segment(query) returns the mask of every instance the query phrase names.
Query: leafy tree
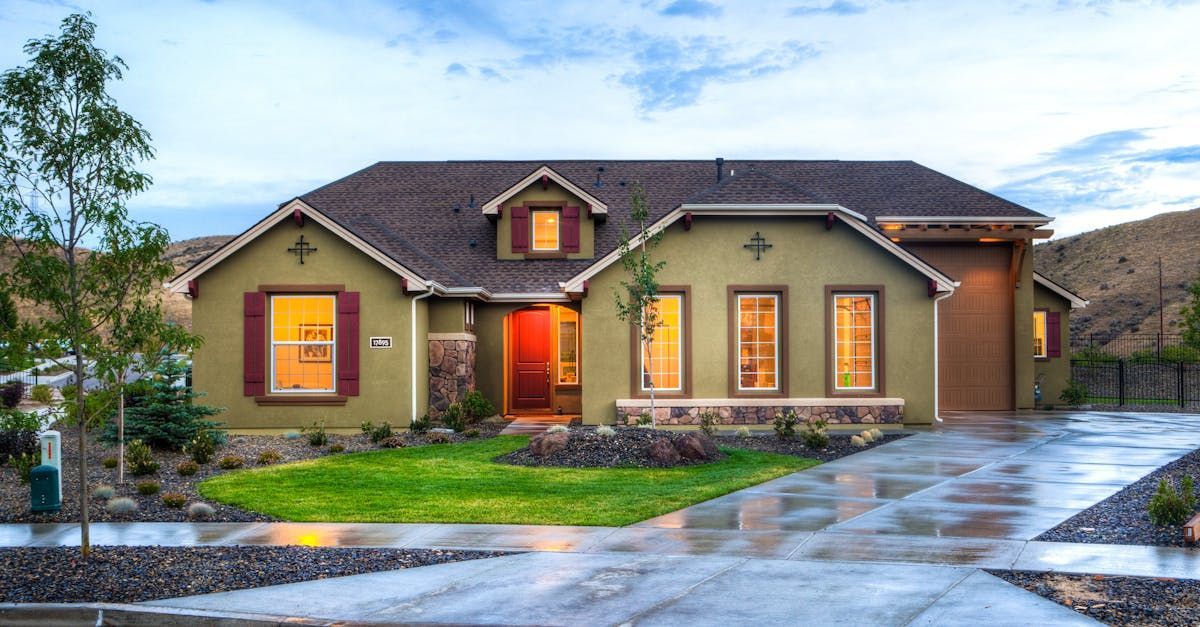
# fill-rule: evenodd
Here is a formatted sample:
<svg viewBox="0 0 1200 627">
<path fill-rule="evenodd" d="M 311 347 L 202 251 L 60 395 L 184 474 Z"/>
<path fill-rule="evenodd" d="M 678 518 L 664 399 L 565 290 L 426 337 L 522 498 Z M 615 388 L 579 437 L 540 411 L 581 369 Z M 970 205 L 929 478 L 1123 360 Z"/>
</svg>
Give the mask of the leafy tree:
<svg viewBox="0 0 1200 627">
<path fill-rule="evenodd" d="M 663 231 L 649 233 L 649 208 L 644 189 L 640 183 L 634 182 L 631 191 L 631 211 L 629 221 L 631 225 L 636 227 L 636 233 L 631 234 L 627 225 L 623 227 L 619 251 L 623 267 L 628 278 L 621 281 L 621 288 L 614 291 L 618 318 L 632 326 L 638 335 L 640 345 L 648 370 L 653 371 L 651 346 L 659 319 L 656 306 L 659 285 L 657 281 L 657 274 L 665 265 L 665 261 L 652 261 L 650 252 L 661 242 Z M 655 387 L 652 375 L 649 380 L 651 425 L 654 425 L 655 405 Z"/>
<path fill-rule="evenodd" d="M 1191 299 L 1189 304 L 1185 306 L 1182 312 L 1183 316 L 1183 341 L 1186 346 L 1200 350 L 1200 277 L 1188 287 Z"/>
<path fill-rule="evenodd" d="M 138 294 L 150 291 L 144 286 L 160 284 L 173 270 L 161 257 L 170 239 L 160 226 L 131 220 L 124 203 L 151 184 L 149 176 L 137 170 L 138 164 L 153 157 L 149 134 L 133 117 L 121 110 L 107 91 L 110 82 L 121 79 L 125 63 L 94 45 L 95 27 L 87 14 L 64 18 L 59 35 L 29 41 L 24 48 L 29 63 L 0 75 L 0 235 L 17 255 L 6 280 L 15 294 L 49 312 L 42 319 L 26 322 L 31 339 L 49 339 L 69 347 L 70 355 L 53 357 L 72 371 L 80 387 L 73 400 L 79 440 L 78 485 L 87 486 L 87 434 L 90 423 L 105 414 L 88 410 L 84 385 L 91 360 L 101 361 L 109 351 L 103 333 Z M 86 489 L 79 490 L 81 548 L 84 559 L 90 556 L 88 495 Z"/>
<path fill-rule="evenodd" d="M 121 436 L 142 441 L 153 447 L 181 450 L 202 431 L 215 432 L 220 423 L 207 419 L 220 413 L 222 409 L 194 403 L 195 394 L 190 386 L 180 385 L 186 374 L 186 366 L 182 360 L 169 357 L 161 360 L 150 379 L 147 392 L 126 409 L 126 418 Z M 105 427 L 105 439 L 117 439 L 117 425 L 110 424 Z"/>
</svg>

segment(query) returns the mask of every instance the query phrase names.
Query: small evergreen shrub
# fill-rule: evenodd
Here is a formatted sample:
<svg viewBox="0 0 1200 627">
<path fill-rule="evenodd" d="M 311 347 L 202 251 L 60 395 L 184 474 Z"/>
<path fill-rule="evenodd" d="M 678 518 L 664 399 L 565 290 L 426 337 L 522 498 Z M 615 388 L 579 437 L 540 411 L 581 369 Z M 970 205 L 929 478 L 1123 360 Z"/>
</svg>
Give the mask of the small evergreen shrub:
<svg viewBox="0 0 1200 627">
<path fill-rule="evenodd" d="M 409 427 L 409 431 L 414 434 L 422 434 L 428 432 L 432 427 L 432 421 L 429 415 L 427 414 L 413 421 Z"/>
<path fill-rule="evenodd" d="M 45 405 L 50 404 L 53 400 L 52 388 L 50 386 L 43 384 L 38 384 L 33 387 L 31 391 L 31 399 L 35 402 Z"/>
<path fill-rule="evenodd" d="M 119 463 L 118 457 L 113 456 L 107 456 L 102 461 L 102 466 L 107 469 L 112 469 L 117 467 Z"/>
<path fill-rule="evenodd" d="M 830 438 L 827 431 L 827 423 L 824 419 L 810 417 L 805 423 L 804 428 L 800 431 L 801 438 L 807 448 L 819 450 L 826 448 L 830 442 Z"/>
<path fill-rule="evenodd" d="M 273 449 L 267 449 L 260 452 L 257 458 L 257 464 L 261 466 L 279 463 L 282 459 L 282 455 Z"/>
<path fill-rule="evenodd" d="M 615 435 L 616 431 L 613 427 L 606 425 L 602 425 L 596 428 L 597 435 L 604 437 L 611 437 Z"/>
<path fill-rule="evenodd" d="M 187 498 L 184 494 L 176 492 L 166 492 L 161 495 L 161 500 L 164 506 L 175 509 L 181 508 L 186 502 Z"/>
<path fill-rule="evenodd" d="M 19 405 L 24 393 L 24 384 L 20 381 L 12 381 L 0 387 L 0 403 L 4 408 L 11 409 L 15 408 Z"/>
<path fill-rule="evenodd" d="M 1178 526 L 1183 524 L 1194 514 L 1196 505 L 1196 497 L 1193 479 L 1189 476 L 1185 476 L 1181 483 L 1181 491 L 1177 492 L 1166 478 L 1160 480 L 1157 490 L 1148 505 L 1148 514 L 1151 522 L 1158 526 Z"/>
<path fill-rule="evenodd" d="M 550 427 L 546 430 L 546 433 L 560 433 L 569 431 L 568 426 L 557 424 Z"/>
<path fill-rule="evenodd" d="M 233 455 L 227 455 L 221 459 L 218 463 L 219 468 L 226 470 L 231 470 L 240 468 L 244 466 L 245 462 L 242 457 Z"/>
<path fill-rule="evenodd" d="M 197 502 L 190 505 L 187 509 L 189 519 L 203 520 L 211 518 L 215 513 L 214 508 L 206 503 Z"/>
<path fill-rule="evenodd" d="M 176 468 L 177 472 L 180 476 L 193 476 L 199 471 L 199 465 L 193 460 L 186 460 L 179 463 Z"/>
<path fill-rule="evenodd" d="M 446 409 L 441 418 L 442 423 L 447 427 L 457 432 L 461 432 L 466 429 L 467 422 L 467 418 L 460 403 L 452 403 Z"/>
<path fill-rule="evenodd" d="M 196 464 L 205 464 L 210 462 L 215 455 L 217 444 L 217 438 L 211 430 L 202 430 L 195 435 L 185 447 L 185 450 Z"/>
<path fill-rule="evenodd" d="M 450 436 L 446 433 L 442 432 L 432 432 L 427 435 L 427 442 L 430 444 L 448 444 L 451 440 Z"/>
<path fill-rule="evenodd" d="M 702 413 L 698 416 L 699 422 L 699 428 L 704 434 L 710 438 L 715 436 L 720 422 L 720 416 L 715 412 L 707 411 Z"/>
<path fill-rule="evenodd" d="M 194 403 L 196 395 L 190 387 L 177 385 L 185 378 L 186 366 L 182 360 L 168 359 L 156 368 L 152 377 L 130 385 L 126 396 L 125 437 L 142 440 L 153 447 L 181 451 L 200 431 L 213 431 L 218 445 L 224 441 L 224 432 L 216 430 L 220 423 L 209 419 L 223 411 L 219 408 Z M 108 421 L 101 436 L 109 442 L 116 442 L 116 421 Z"/>
<path fill-rule="evenodd" d="M 794 439 L 796 432 L 796 427 L 799 422 L 797 414 L 793 411 L 790 411 L 785 414 L 776 414 L 774 421 L 774 430 L 778 438 L 785 440 L 789 440 Z"/>
<path fill-rule="evenodd" d="M 393 435 L 392 428 L 389 422 L 384 422 L 376 427 L 371 421 L 366 421 L 361 424 L 361 430 L 368 438 L 371 443 L 378 443 L 392 436 Z"/>
<path fill-rule="evenodd" d="M 111 486 L 101 484 L 92 489 L 91 493 L 92 497 L 107 500 L 115 496 L 115 489 Z"/>
<path fill-rule="evenodd" d="M 136 439 L 126 443 L 125 461 L 130 473 L 136 476 L 146 475 L 156 473 L 159 467 L 159 463 L 153 459 L 150 446 L 140 440 Z"/>
<path fill-rule="evenodd" d="M 462 408 L 468 422 L 473 423 L 489 417 L 495 414 L 496 410 L 493 404 L 478 390 L 471 390 L 465 397 L 462 402 Z"/>
<path fill-rule="evenodd" d="M 747 438 L 751 437 L 750 429 L 746 426 L 741 426 L 736 429 L 735 432 L 736 437 L 741 438 Z"/>
<path fill-rule="evenodd" d="M 120 516 L 129 515 L 135 513 L 138 509 L 138 505 L 133 499 L 126 497 L 116 497 L 107 501 L 106 508 L 109 513 Z"/>
<path fill-rule="evenodd" d="M 39 418 L 36 414 L 23 412 L 13 409 L 0 409 L 0 464 L 23 454 L 35 455 L 39 452 L 38 433 L 40 426 Z"/>
<path fill-rule="evenodd" d="M 463 435 L 467 438 L 476 438 L 480 436 L 480 430 L 475 428 L 471 428 L 463 432 Z"/>
<path fill-rule="evenodd" d="M 856 447 L 864 447 L 867 445 L 867 441 L 863 437 L 859 435 L 853 435 L 850 439 L 851 444 Z"/>
<path fill-rule="evenodd" d="M 26 453 L 22 453 L 21 455 L 9 458 L 9 463 L 17 472 L 21 483 L 30 484 L 30 478 L 31 470 L 40 464 L 37 455 Z"/>
<path fill-rule="evenodd" d="M 345 446 L 341 444 L 331 444 L 329 447 L 329 453 L 341 453 L 345 451 Z"/>
<path fill-rule="evenodd" d="M 1069 405 L 1076 406 L 1084 404 L 1088 397 L 1088 391 L 1086 386 L 1083 382 L 1071 379 L 1060 394 L 1060 400 Z"/>
<path fill-rule="evenodd" d="M 311 427 L 306 427 L 301 429 L 301 433 L 305 435 L 310 446 L 316 447 L 328 444 L 328 436 L 325 430 L 324 421 L 314 422 Z"/>
<path fill-rule="evenodd" d="M 151 480 L 147 480 L 145 481 L 141 481 L 136 484 L 136 488 L 139 494 L 146 495 L 152 495 L 158 493 L 162 487 L 159 482 Z"/>
</svg>

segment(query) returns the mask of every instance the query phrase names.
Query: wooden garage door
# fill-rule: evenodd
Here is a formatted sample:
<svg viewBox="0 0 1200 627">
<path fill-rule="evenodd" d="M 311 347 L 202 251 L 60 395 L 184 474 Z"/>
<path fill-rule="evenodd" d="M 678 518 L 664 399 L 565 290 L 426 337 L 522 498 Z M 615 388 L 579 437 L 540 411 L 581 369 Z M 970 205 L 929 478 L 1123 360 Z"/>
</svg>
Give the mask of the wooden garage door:
<svg viewBox="0 0 1200 627">
<path fill-rule="evenodd" d="M 984 246 L 922 245 L 911 247 L 913 251 L 962 284 L 953 295 L 939 303 L 939 405 L 943 410 L 1012 410 L 1014 404 L 1013 381 L 1013 293 L 1009 281 L 1011 250 L 1009 245 Z"/>
</svg>

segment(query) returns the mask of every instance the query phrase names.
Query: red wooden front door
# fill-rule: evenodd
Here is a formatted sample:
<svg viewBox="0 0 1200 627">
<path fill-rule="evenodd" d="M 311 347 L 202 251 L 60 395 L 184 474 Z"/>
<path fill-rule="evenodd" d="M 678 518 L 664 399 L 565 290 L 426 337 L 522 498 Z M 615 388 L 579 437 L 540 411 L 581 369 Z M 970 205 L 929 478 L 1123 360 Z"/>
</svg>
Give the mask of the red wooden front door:
<svg viewBox="0 0 1200 627">
<path fill-rule="evenodd" d="M 550 408 L 550 311 L 546 309 L 528 309 L 514 312 L 513 317 L 512 369 L 513 405 L 514 409 L 539 409 L 546 410 Z"/>
</svg>

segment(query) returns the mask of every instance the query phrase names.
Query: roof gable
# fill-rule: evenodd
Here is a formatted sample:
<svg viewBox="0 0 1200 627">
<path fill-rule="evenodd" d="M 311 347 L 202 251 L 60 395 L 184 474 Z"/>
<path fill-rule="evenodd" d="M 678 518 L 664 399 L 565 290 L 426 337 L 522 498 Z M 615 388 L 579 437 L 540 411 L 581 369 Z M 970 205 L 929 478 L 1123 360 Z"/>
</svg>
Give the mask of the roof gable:
<svg viewBox="0 0 1200 627">
<path fill-rule="evenodd" d="M 588 204 L 588 210 L 594 214 L 608 214 L 608 206 L 602 201 L 576 185 L 547 165 L 543 165 L 495 197 L 483 203 L 483 215 L 493 215 L 498 213 L 503 204 L 530 186 L 541 181 L 545 182 L 552 181 L 560 185 L 568 191 Z"/>
</svg>

